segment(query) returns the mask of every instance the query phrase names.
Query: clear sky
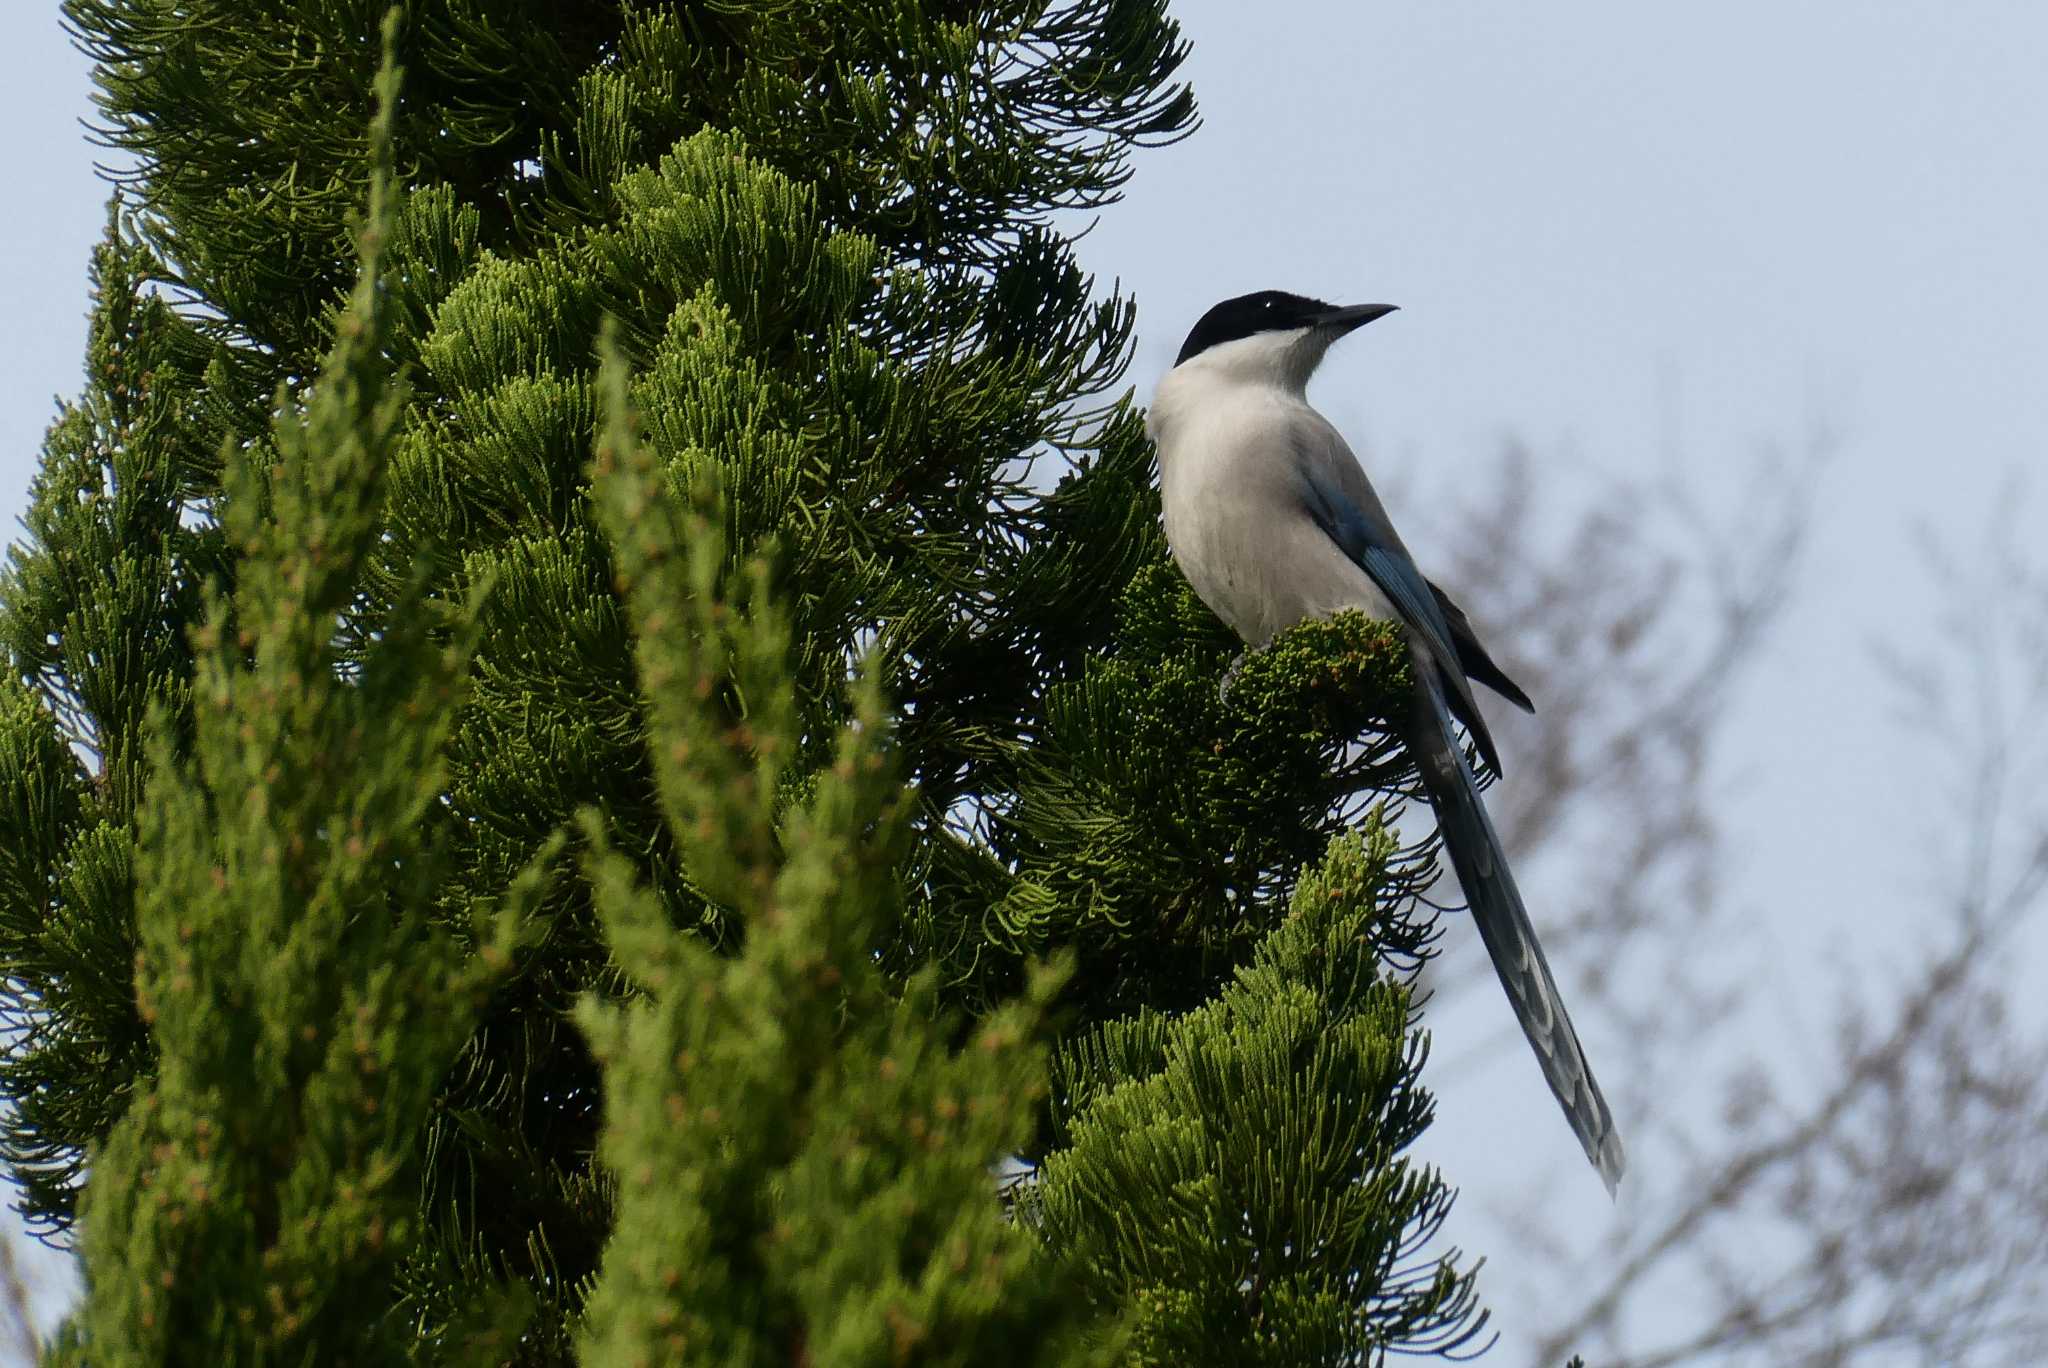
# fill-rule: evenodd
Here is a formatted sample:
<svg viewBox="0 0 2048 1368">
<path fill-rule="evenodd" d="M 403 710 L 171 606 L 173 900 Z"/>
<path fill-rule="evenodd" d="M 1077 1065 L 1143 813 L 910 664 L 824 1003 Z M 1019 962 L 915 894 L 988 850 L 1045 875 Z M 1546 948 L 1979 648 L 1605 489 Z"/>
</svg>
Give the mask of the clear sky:
<svg viewBox="0 0 2048 1368">
<path fill-rule="evenodd" d="M 1939 602 L 1908 539 L 1920 524 L 1969 546 L 2017 475 L 2048 463 L 2048 6 L 2026 0 L 1729 0 L 1706 6 L 1615 0 L 1261 4 L 1182 0 L 1204 127 L 1191 141 L 1142 159 L 1128 196 L 1082 244 L 1086 262 L 1139 297 L 1141 350 L 1133 379 L 1147 394 L 1195 316 L 1215 299 L 1264 286 L 1404 308 L 1338 348 L 1310 392 L 1367 457 L 1433 488 L 1487 475 L 1502 436 L 1520 435 L 1568 482 L 1582 469 L 1648 470 L 1675 450 L 1707 494 L 1733 500 L 1753 459 L 1769 445 L 1797 447 L 1815 420 L 1839 431 L 1795 600 L 1730 720 L 1720 782 L 1731 855 L 1724 892 L 1774 963 L 1781 1001 L 1754 1004 L 1738 1043 L 1768 1055 L 1824 1056 L 1827 1042 L 1788 1036 L 1826 1021 L 1836 991 L 1851 980 L 1892 982 L 1928 945 L 1930 784 L 1952 780 L 1873 674 L 1873 643 L 1930 648 Z M 1561 1181 L 1582 1252 L 1605 1223 L 1631 1219 L 1630 1191 L 1610 1210 L 1550 1111 L 1535 1070 L 1513 1052 L 1445 1092 L 1425 1149 L 1465 1192 L 1450 1235 L 1490 1261 L 1483 1285 L 1503 1337 L 1501 1362 L 1523 1363 L 1543 1296 L 1573 1295 L 1568 1267 L 1518 1277 L 1515 1237 L 1486 1214 L 1531 1182 Z M 1467 993 L 1430 1019 L 1440 1060 L 1506 1026 L 1496 994 Z M 1446 974 L 1487 975 L 1473 937 L 1451 926 Z M 1569 893 L 1535 870 L 1526 889 L 1535 917 Z M 1660 1079 L 1676 1110 L 1712 1107 L 1686 1088 Z M 2039 936 L 2021 981 L 2048 981 Z M 2044 527 L 2038 495 L 2017 516 Z M 1592 1061 L 1616 1057 L 1588 1032 Z"/>
<path fill-rule="evenodd" d="M 1222 296 L 1273 285 L 1344 301 L 1387 300 L 1404 310 L 1338 350 L 1315 394 L 1365 451 L 1430 468 L 1423 485 L 1487 473 L 1500 437 L 1518 433 L 1559 466 L 1627 470 L 1675 449 L 1713 483 L 1822 416 L 1841 432 L 1798 600 L 1740 706 L 1724 779 L 1736 852 L 1729 896 L 1771 918 L 1779 943 L 1814 966 L 1816 992 L 1843 969 L 1895 963 L 1919 947 L 1897 889 L 1929 873 L 1915 828 L 1934 765 L 1871 681 L 1871 643 L 1922 638 L 1939 608 L 1906 541 L 1917 521 L 1963 539 L 1982 526 L 2009 478 L 2048 457 L 2048 6 L 2037 0 L 1727 0 L 1711 5 L 1651 5 L 1635 0 L 1264 3 L 1194 0 L 1179 5 L 1206 127 L 1184 145 L 1140 156 L 1129 194 L 1083 243 L 1086 264 L 1135 292 L 1141 305 L 1137 384 L 1147 393 L 1198 312 Z M 85 65 L 58 33 L 51 6 L 14 4 L 0 12 L 0 113 L 11 136 L 0 244 L 10 327 L 0 332 L 0 511 L 18 516 L 53 394 L 77 389 L 85 307 L 83 265 L 105 211 L 77 120 L 87 111 Z M 1529 1142 L 1572 1154 L 1533 1069 L 1498 1070 L 1498 1096 L 1445 1098 L 1440 1130 L 1455 1132 L 1481 1106 L 1511 1107 L 1537 1121 Z M 1443 1157 L 1474 1197 L 1519 1181 L 1478 1147 L 1448 1145 Z M 1507 1305 L 1499 1323 L 1512 1347 L 1517 1311 Z"/>
</svg>

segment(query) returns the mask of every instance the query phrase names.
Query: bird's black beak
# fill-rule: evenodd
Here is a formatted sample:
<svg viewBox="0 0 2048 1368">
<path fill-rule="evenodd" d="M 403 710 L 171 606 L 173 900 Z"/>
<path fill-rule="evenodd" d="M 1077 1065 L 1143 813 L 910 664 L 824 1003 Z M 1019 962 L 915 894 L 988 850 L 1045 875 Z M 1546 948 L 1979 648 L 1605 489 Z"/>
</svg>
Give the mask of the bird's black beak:
<svg viewBox="0 0 2048 1368">
<path fill-rule="evenodd" d="M 1317 316 L 1315 320 L 1315 327 L 1332 330 L 1340 335 L 1351 331 L 1397 310 L 1398 306 L 1383 304 L 1364 304 L 1334 308 Z"/>
</svg>

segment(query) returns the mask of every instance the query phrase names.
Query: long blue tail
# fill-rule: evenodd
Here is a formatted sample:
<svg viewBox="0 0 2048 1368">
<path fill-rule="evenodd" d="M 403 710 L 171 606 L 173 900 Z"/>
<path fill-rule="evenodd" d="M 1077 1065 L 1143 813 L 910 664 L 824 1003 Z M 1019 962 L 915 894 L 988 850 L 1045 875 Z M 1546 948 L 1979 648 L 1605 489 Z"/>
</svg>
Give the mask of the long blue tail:
<svg viewBox="0 0 2048 1368">
<path fill-rule="evenodd" d="M 1483 805 L 1474 775 L 1457 741 L 1441 686 L 1430 671 L 1419 666 L 1418 711 L 1412 741 L 1425 790 L 1436 812 L 1442 839 L 1480 934 L 1518 1020 L 1537 1057 L 1545 1077 L 1587 1155 L 1613 1196 L 1627 1161 L 1609 1109 L 1587 1061 L 1509 869 L 1502 846 Z"/>
</svg>

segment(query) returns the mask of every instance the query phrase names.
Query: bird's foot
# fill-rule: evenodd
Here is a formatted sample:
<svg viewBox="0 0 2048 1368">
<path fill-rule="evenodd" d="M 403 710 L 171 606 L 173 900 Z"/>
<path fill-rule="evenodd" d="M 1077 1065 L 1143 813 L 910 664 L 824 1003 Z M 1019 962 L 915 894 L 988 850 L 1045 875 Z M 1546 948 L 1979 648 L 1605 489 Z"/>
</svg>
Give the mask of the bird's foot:
<svg viewBox="0 0 2048 1368">
<path fill-rule="evenodd" d="M 1242 650 L 1236 654 L 1224 673 L 1219 684 L 1219 697 L 1227 703 L 1249 653 L 1247 650 Z"/>
</svg>

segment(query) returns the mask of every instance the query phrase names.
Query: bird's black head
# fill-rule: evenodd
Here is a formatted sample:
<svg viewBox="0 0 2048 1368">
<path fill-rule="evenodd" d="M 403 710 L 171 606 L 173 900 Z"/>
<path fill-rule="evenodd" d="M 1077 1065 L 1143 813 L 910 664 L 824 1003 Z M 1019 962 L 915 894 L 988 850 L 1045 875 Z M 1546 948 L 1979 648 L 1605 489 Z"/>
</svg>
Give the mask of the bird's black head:
<svg viewBox="0 0 2048 1368">
<path fill-rule="evenodd" d="M 1276 290 L 1264 290 L 1225 300 L 1208 310 L 1189 333 L 1175 361 L 1176 366 L 1217 345 L 1268 332 L 1291 332 L 1306 328 L 1327 328 L 1339 335 L 1394 310 L 1394 305 L 1335 306 L 1317 299 Z"/>
</svg>

